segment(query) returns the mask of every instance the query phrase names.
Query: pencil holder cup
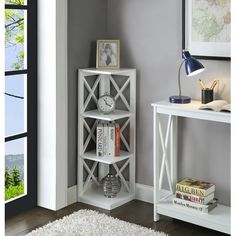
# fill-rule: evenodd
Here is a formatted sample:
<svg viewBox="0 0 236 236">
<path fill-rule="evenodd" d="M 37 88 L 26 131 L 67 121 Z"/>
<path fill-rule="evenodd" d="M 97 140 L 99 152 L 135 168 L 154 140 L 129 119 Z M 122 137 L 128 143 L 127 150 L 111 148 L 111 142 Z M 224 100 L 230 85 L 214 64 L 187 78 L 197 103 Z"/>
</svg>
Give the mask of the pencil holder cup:
<svg viewBox="0 0 236 236">
<path fill-rule="evenodd" d="M 211 89 L 202 89 L 201 91 L 202 95 L 201 93 L 201 98 L 202 104 L 205 104 L 210 102 L 213 101 L 213 90 Z"/>
</svg>

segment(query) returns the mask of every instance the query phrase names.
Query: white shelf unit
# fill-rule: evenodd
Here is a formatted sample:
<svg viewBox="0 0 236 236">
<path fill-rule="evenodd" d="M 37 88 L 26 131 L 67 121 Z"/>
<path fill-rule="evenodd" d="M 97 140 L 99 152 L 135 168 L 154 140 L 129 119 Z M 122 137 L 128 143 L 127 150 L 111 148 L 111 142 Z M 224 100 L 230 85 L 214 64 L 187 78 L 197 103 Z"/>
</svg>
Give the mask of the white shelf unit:
<svg viewBox="0 0 236 236">
<path fill-rule="evenodd" d="M 231 208 L 220 204 L 207 214 L 187 209 L 173 205 L 172 200 L 175 194 L 175 188 L 177 180 L 177 130 L 177 117 L 183 117 L 206 120 L 231 124 L 231 117 L 230 113 L 222 112 L 217 112 L 198 109 L 201 104 L 199 101 L 193 101 L 188 104 L 174 104 L 167 101 L 160 101 L 162 102 L 153 103 L 153 140 L 154 144 L 153 147 L 154 175 L 154 221 L 158 221 L 160 219 L 159 214 L 164 215 L 191 223 L 215 230 L 225 233 L 230 234 L 230 230 Z M 163 115 L 168 115 L 168 122 L 165 134 L 164 132 L 160 116 Z M 163 179 L 166 175 L 169 189 L 168 191 L 163 188 Z"/>
<path fill-rule="evenodd" d="M 135 198 L 135 131 L 136 109 L 136 69 L 100 70 L 92 68 L 86 69 L 79 69 L 78 74 L 78 151 L 78 201 L 110 210 L 129 202 Z M 120 124 L 121 136 L 121 152 L 120 156 L 102 157 L 96 156 L 96 128 L 99 121 L 114 121 Z M 100 180 L 108 174 L 110 170 L 121 180 L 122 186 L 120 191 L 115 198 L 108 198 L 104 196 L 102 185 Z M 97 109 L 97 102 L 99 97 L 106 93 L 111 94 L 115 99 L 117 108 L 112 114 L 102 114 Z"/>
</svg>

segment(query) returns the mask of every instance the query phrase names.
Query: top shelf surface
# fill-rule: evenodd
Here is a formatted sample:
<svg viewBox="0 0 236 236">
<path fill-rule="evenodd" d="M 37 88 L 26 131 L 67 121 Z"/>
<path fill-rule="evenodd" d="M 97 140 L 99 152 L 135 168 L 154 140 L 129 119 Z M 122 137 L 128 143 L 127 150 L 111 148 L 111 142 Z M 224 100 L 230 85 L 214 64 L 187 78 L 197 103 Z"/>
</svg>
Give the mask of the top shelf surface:
<svg viewBox="0 0 236 236">
<path fill-rule="evenodd" d="M 192 118 L 206 120 L 219 122 L 226 123 L 231 123 L 231 114 L 226 112 L 218 112 L 207 110 L 201 110 L 199 109 L 200 105 L 202 105 L 200 101 L 196 101 L 194 100 L 187 104 L 177 104 L 171 103 L 165 100 L 166 101 L 155 102 L 157 103 L 152 103 L 152 107 L 156 107 L 158 113 L 178 116 Z"/>
<path fill-rule="evenodd" d="M 117 69 L 111 70 L 113 69 L 108 70 L 92 68 L 88 68 L 86 69 L 81 69 L 82 72 L 94 74 L 99 74 L 112 75 L 116 75 L 130 73 L 131 71 L 135 71 L 137 69 L 123 68 Z"/>
</svg>

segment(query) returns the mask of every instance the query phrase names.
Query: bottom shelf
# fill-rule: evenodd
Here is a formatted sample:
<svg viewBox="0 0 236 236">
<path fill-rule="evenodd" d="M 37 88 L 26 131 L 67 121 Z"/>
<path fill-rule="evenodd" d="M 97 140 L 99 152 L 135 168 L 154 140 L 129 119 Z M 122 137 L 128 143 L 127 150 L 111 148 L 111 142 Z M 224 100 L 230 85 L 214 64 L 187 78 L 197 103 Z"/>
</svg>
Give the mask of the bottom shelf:
<svg viewBox="0 0 236 236">
<path fill-rule="evenodd" d="M 134 193 L 130 193 L 123 190 L 125 189 L 122 188 L 115 198 L 109 198 L 105 197 L 103 191 L 102 187 L 98 187 L 97 185 L 93 184 L 91 184 L 86 191 L 86 192 L 78 197 L 78 201 L 81 202 L 98 207 L 109 210 L 111 210 L 124 204 L 134 199 L 135 197 Z"/>
<path fill-rule="evenodd" d="M 157 205 L 157 213 L 184 221 L 204 227 L 208 228 L 228 234 L 230 234 L 230 222 L 231 208 L 220 204 L 215 208 L 208 214 L 195 211 L 190 209 L 186 209 L 182 207 L 176 206 L 172 204 L 173 195 L 166 197 L 169 193 L 169 191 L 162 191 L 161 194 L 161 198 L 166 198 L 165 199 L 160 201 Z"/>
</svg>

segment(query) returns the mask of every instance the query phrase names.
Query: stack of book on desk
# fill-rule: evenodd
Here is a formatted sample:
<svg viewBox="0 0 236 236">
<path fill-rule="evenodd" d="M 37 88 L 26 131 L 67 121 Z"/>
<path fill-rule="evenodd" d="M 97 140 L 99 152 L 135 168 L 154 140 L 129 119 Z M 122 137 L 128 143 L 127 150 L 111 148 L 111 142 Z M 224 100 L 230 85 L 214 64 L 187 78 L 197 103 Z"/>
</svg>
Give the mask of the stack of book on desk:
<svg viewBox="0 0 236 236">
<path fill-rule="evenodd" d="M 186 177 L 178 182 L 176 185 L 176 194 L 174 199 L 173 197 L 173 204 L 179 206 L 197 211 L 205 213 L 207 213 L 217 206 L 217 200 L 214 196 L 215 189 L 215 185 L 211 183 L 192 178 Z"/>
</svg>

